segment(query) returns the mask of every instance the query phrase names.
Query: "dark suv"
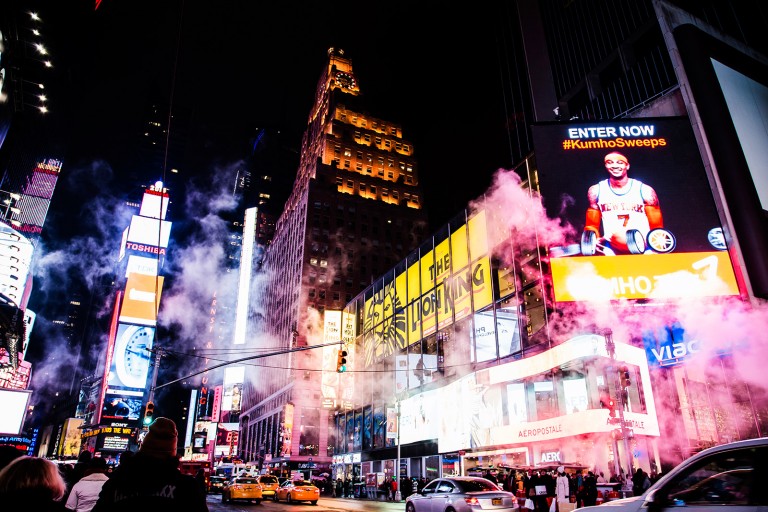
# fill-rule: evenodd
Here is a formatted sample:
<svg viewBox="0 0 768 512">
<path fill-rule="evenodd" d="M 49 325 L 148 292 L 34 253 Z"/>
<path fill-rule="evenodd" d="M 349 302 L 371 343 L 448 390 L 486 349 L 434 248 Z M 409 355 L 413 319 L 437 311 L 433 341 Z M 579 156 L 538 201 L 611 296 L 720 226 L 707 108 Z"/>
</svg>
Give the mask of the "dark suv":
<svg viewBox="0 0 768 512">
<path fill-rule="evenodd" d="M 208 492 L 214 494 L 222 492 L 222 488 L 227 479 L 223 476 L 213 475 L 209 477 Z"/>
</svg>

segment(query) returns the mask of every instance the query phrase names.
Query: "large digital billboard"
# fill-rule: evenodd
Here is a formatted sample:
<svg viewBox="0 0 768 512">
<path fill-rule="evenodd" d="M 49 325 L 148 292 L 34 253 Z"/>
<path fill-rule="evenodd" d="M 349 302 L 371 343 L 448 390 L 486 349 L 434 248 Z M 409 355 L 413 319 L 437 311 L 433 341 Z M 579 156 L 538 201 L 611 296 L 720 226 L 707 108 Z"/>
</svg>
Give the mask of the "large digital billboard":
<svg viewBox="0 0 768 512">
<path fill-rule="evenodd" d="M 32 391 L 20 390 L 0 389 L 0 410 L 3 412 L 0 415 L 0 433 L 17 435 L 21 433 L 24 421 L 27 411 L 28 402 Z"/>
<path fill-rule="evenodd" d="M 533 127 L 540 190 L 548 215 L 575 229 L 571 237 L 561 245 L 549 248 L 555 300 L 561 302 L 589 300 L 646 299 L 738 295 L 739 291 L 725 238 L 690 124 L 686 117 L 625 119 L 617 121 L 539 124 Z"/>
<path fill-rule="evenodd" d="M 130 325 L 120 323 L 118 327 L 108 379 L 109 388 L 126 388 L 140 390 L 144 389 L 148 375 L 153 346 L 155 329 L 151 327 Z"/>
<path fill-rule="evenodd" d="M 139 324 L 152 326 L 156 325 L 159 306 L 164 280 L 165 277 L 134 273 L 129 274 L 126 284 L 125 293 L 121 307 L 119 320 L 122 322 Z"/>
</svg>

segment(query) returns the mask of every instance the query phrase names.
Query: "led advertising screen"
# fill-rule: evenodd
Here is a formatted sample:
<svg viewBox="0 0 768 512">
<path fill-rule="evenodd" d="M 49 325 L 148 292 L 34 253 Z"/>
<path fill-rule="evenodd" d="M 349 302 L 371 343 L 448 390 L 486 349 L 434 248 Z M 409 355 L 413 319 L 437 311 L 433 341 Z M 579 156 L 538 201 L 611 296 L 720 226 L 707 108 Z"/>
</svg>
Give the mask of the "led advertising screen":
<svg viewBox="0 0 768 512">
<path fill-rule="evenodd" d="M 129 229 L 127 241 L 150 246 L 166 248 L 168 245 L 172 223 L 168 221 L 163 221 L 155 219 L 133 215 Z"/>
<path fill-rule="evenodd" d="M 112 420 L 135 421 L 140 418 L 142 409 L 142 396 L 136 396 L 129 394 L 122 394 L 118 392 L 115 394 L 108 394 L 105 398 L 101 416 L 102 421 L 107 420 Z"/>
<path fill-rule="evenodd" d="M 20 435 L 26 413 L 29 398 L 31 394 L 31 391 L 12 390 L 0 388 L 0 411 L 3 411 L 0 415 L 0 434 Z"/>
<path fill-rule="evenodd" d="M 149 371 L 155 329 L 151 327 L 130 325 L 120 323 L 118 327 L 108 381 L 109 388 L 126 388 L 144 390 Z"/>
<path fill-rule="evenodd" d="M 130 273 L 126 282 L 125 293 L 121 306 L 119 320 L 123 322 L 153 326 L 156 325 L 158 311 L 164 280 L 164 276 L 156 276 L 134 273 Z"/>
<path fill-rule="evenodd" d="M 555 300 L 559 302 L 594 300 L 647 299 L 738 295 L 739 291 L 722 229 L 691 127 L 686 117 L 628 119 L 604 122 L 540 124 L 533 127 L 540 191 L 549 217 L 557 218 L 574 229 L 570 240 L 549 250 Z"/>
</svg>

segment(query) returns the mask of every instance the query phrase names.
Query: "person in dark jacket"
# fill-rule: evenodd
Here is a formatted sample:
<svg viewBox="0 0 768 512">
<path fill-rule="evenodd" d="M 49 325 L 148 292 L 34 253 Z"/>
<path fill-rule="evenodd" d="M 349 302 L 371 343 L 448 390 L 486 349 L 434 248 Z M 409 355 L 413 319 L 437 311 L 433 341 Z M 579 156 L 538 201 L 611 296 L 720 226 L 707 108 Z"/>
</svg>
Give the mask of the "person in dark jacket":
<svg viewBox="0 0 768 512">
<path fill-rule="evenodd" d="M 637 468 L 635 473 L 632 475 L 633 493 L 634 496 L 640 496 L 651 484 L 650 480 L 648 476 L 642 468 Z"/>
<path fill-rule="evenodd" d="M 111 478 L 104 484 L 98 500 L 91 512 L 121 512 L 125 511 L 160 512 L 208 512 L 205 493 L 192 475 L 182 475 L 178 468 L 179 462 L 176 454 L 177 450 L 178 436 L 175 423 L 167 418 L 159 417 L 150 426 L 137 454 L 121 464 L 112 474 Z"/>
<path fill-rule="evenodd" d="M 36 457 L 22 456 L 15 459 L 0 471 L 0 502 L 2 510 L 15 511 L 46 512 L 65 512 L 66 509 L 62 500 L 66 492 L 66 484 L 58 469 L 57 465 L 52 461 Z"/>
<path fill-rule="evenodd" d="M 86 470 L 89 467 L 93 457 L 91 451 L 83 450 L 78 457 L 78 461 L 74 465 L 72 469 L 65 473 L 65 481 L 67 485 L 66 498 L 69 494 L 73 486 L 83 477 Z"/>
<path fill-rule="evenodd" d="M 596 477 L 592 471 L 589 471 L 587 475 L 583 480 L 584 494 L 584 506 L 595 506 L 597 502 L 598 493 L 597 486 L 597 481 Z"/>
</svg>

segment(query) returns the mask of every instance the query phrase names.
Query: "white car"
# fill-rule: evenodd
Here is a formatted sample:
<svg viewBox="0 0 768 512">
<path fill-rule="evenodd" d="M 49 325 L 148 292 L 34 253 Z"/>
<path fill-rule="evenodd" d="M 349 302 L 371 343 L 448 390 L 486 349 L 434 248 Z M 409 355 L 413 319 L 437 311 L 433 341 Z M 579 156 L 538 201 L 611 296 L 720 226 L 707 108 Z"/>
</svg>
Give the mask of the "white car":
<svg viewBox="0 0 768 512">
<path fill-rule="evenodd" d="M 734 442 L 710 448 L 696 454 L 681 463 L 653 484 L 640 496 L 610 501 L 601 505 L 579 508 L 578 512 L 606 512 L 606 508 L 613 507 L 613 512 L 711 512 L 725 507 L 729 510 L 717 512 L 768 512 L 768 437 Z"/>
<path fill-rule="evenodd" d="M 514 494 L 503 490 L 487 479 L 479 477 L 464 477 L 459 476 L 434 479 L 419 492 L 406 497 L 405 512 L 477 512 L 489 510 L 496 512 L 518 512 L 518 499 Z"/>
</svg>

